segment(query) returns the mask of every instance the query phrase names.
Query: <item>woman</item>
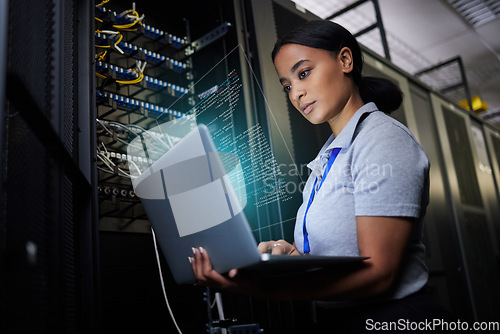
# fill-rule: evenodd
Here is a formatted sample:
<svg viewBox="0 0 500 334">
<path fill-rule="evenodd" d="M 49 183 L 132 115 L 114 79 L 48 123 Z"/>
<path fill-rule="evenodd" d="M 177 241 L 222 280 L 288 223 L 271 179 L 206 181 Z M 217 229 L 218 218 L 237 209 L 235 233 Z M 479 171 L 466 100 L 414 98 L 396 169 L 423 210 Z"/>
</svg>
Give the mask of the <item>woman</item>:
<svg viewBox="0 0 500 334">
<path fill-rule="evenodd" d="M 340 332 L 357 332 L 369 329 L 370 324 L 401 319 L 412 319 L 419 321 L 445 316 L 444 310 L 427 294 L 422 292 L 428 279 L 422 235 L 422 223 L 428 201 L 428 178 L 429 164 L 426 154 L 406 127 L 385 114 L 397 109 L 402 101 L 402 93 L 396 85 L 386 79 L 362 77 L 362 57 L 359 45 L 351 34 L 341 26 L 329 21 L 311 21 L 299 27 L 277 42 L 271 55 L 280 81 L 292 104 L 312 124 L 328 123 L 333 133 L 315 159 L 308 165 L 312 170 L 303 193 L 303 203 L 298 210 L 293 245 L 283 240 L 264 242 L 259 245 L 259 251 L 281 254 L 358 255 L 371 257 L 359 266 L 339 271 L 312 273 L 281 279 L 277 282 L 259 285 L 255 277 L 247 278 L 232 269 L 227 276 L 213 271 L 206 251 L 195 250 L 191 263 L 199 283 L 222 289 L 272 298 L 319 300 L 320 331 L 333 326 L 345 328 Z"/>
</svg>

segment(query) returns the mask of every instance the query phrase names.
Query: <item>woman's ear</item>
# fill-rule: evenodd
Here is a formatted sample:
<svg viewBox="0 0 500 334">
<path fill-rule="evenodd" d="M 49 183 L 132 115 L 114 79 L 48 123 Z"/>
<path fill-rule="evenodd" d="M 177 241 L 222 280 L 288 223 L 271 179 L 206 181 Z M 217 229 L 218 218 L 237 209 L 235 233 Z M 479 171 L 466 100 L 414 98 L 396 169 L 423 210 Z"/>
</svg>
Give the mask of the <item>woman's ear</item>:
<svg viewBox="0 0 500 334">
<path fill-rule="evenodd" d="M 340 50 L 338 56 L 341 63 L 343 72 L 346 73 L 350 73 L 353 69 L 354 66 L 352 52 L 348 47 L 345 47 Z"/>
</svg>

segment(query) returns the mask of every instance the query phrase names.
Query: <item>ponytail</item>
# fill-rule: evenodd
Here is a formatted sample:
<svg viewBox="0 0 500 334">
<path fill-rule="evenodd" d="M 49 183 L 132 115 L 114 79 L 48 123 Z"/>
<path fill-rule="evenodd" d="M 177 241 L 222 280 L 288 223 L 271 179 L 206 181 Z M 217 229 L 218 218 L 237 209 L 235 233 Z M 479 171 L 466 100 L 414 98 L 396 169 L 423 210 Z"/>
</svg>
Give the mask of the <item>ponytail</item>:
<svg viewBox="0 0 500 334">
<path fill-rule="evenodd" d="M 358 88 L 361 97 L 364 103 L 373 102 L 377 105 L 378 109 L 388 114 L 398 109 L 402 103 L 403 99 L 403 94 L 400 88 L 392 81 L 384 78 L 376 77 L 362 77 L 359 83 Z"/>
</svg>

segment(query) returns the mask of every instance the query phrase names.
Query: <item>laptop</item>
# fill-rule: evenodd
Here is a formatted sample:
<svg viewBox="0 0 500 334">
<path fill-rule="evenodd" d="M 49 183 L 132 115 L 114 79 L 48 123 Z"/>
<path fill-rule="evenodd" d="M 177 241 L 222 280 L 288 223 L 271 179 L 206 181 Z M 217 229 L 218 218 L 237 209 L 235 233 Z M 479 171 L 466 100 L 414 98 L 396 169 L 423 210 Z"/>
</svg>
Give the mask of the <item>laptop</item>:
<svg viewBox="0 0 500 334">
<path fill-rule="evenodd" d="M 134 191 L 141 200 L 156 236 L 158 243 L 176 283 L 181 284 L 193 283 L 195 279 L 188 257 L 192 256 L 192 247 L 202 247 L 206 249 L 211 259 L 213 267 L 218 273 L 225 273 L 234 268 L 268 274 L 283 274 L 293 272 L 300 272 L 364 261 L 368 257 L 346 256 L 295 256 L 260 254 L 257 248 L 257 243 L 243 210 L 242 197 L 235 188 L 231 179 L 231 172 L 237 169 L 238 165 L 229 153 L 218 152 L 207 127 L 201 124 L 196 126 L 167 152 L 142 173 L 132 180 Z"/>
</svg>

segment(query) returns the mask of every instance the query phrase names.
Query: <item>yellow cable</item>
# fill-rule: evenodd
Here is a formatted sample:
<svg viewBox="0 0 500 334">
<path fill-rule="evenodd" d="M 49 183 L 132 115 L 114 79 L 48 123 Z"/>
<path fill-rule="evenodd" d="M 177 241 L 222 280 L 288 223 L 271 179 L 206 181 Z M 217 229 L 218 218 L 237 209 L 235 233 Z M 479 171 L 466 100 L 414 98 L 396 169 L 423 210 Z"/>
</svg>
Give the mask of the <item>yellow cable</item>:
<svg viewBox="0 0 500 334">
<path fill-rule="evenodd" d="M 144 74 L 141 72 L 139 72 L 139 74 L 138 78 L 131 80 L 128 81 L 116 80 L 117 83 L 126 84 L 134 84 L 142 81 L 144 77 Z"/>
<path fill-rule="evenodd" d="M 116 45 L 123 39 L 123 35 L 121 33 L 120 36 L 118 40 L 118 41 L 115 42 L 115 46 Z"/>
<path fill-rule="evenodd" d="M 135 16 L 138 18 L 140 17 L 137 11 L 132 9 L 130 9 L 126 11 L 125 14 L 131 13 L 136 15 Z"/>
<path fill-rule="evenodd" d="M 143 80 L 144 76 L 145 75 L 141 72 L 139 72 L 139 74 L 138 78 L 131 80 L 126 81 L 122 80 L 114 80 L 118 83 L 125 84 L 132 84 L 137 83 Z M 95 75 L 101 78 L 106 79 L 107 77 L 101 74 L 96 72 Z"/>
<path fill-rule="evenodd" d="M 99 61 L 103 60 L 107 53 L 107 50 L 106 50 L 102 52 L 97 55 Z"/>
<path fill-rule="evenodd" d="M 102 19 L 95 17 L 95 21 L 96 20 L 102 23 L 104 21 Z"/>
<path fill-rule="evenodd" d="M 135 21 L 129 24 L 123 25 L 113 25 L 114 28 L 120 29 L 124 29 L 129 28 L 133 26 L 138 22 L 140 21 L 136 20 Z"/>
<path fill-rule="evenodd" d="M 96 7 L 102 6 L 104 4 L 110 1 L 111 0 L 103 0 L 101 3 L 95 6 Z"/>
<path fill-rule="evenodd" d="M 124 29 L 129 28 L 133 26 L 138 23 L 141 24 L 142 24 L 139 20 L 140 16 L 139 16 L 138 12 L 132 9 L 128 9 L 130 10 L 125 11 L 124 15 L 128 14 L 129 13 L 135 14 L 136 18 L 136 20 L 131 23 L 123 25 L 114 25 L 112 26 L 118 29 Z"/>
<path fill-rule="evenodd" d="M 133 80 L 127 81 L 129 82 L 125 81 L 117 81 L 115 82 L 126 84 L 133 84 L 138 83 L 142 81 L 144 77 L 144 74 L 141 72 L 140 71 L 138 78 L 137 78 Z"/>
<path fill-rule="evenodd" d="M 123 35 L 121 33 L 118 39 L 114 44 L 115 45 L 116 45 L 123 39 Z M 112 46 L 108 45 L 95 45 L 95 47 L 104 48 L 109 48 Z M 99 30 L 95 31 L 98 32 L 102 32 Z"/>
</svg>

